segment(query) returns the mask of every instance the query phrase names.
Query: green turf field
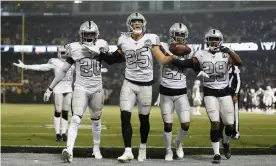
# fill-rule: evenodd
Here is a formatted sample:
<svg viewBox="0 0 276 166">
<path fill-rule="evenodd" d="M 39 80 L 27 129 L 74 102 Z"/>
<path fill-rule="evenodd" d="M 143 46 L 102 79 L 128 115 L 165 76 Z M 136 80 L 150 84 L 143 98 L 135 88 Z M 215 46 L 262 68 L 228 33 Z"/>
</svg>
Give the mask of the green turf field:
<svg viewBox="0 0 276 166">
<path fill-rule="evenodd" d="M 52 104 L 44 105 L 2 104 L 1 107 L 1 145 L 16 145 L 49 146 L 64 146 L 66 143 L 55 142 L 55 136 L 53 126 L 53 122 L 54 108 Z M 276 115 L 266 115 L 256 114 L 240 113 L 240 125 L 241 139 L 239 140 L 232 141 L 232 146 L 239 147 L 269 147 L 276 144 Z M 103 127 L 102 134 L 102 146 L 106 146 L 119 147 L 123 146 L 120 124 L 120 114 L 118 106 L 105 106 L 103 112 L 102 123 Z M 210 125 L 203 108 L 202 109 L 203 116 L 192 116 L 190 129 L 188 135 L 184 138 L 183 145 L 191 147 L 210 147 L 209 134 Z M 163 138 L 163 125 L 160 113 L 159 107 L 153 107 L 150 117 L 151 127 L 148 143 L 149 146 L 162 147 L 164 143 Z M 91 123 L 87 110 L 84 116 L 79 130 L 76 142 L 76 146 L 92 146 Z M 133 137 L 132 146 L 138 146 L 140 141 L 139 130 L 139 121 L 136 107 L 132 116 Z M 173 127 L 173 135 L 176 135 L 179 126 L 177 116 L 175 116 L 175 123 Z"/>
</svg>

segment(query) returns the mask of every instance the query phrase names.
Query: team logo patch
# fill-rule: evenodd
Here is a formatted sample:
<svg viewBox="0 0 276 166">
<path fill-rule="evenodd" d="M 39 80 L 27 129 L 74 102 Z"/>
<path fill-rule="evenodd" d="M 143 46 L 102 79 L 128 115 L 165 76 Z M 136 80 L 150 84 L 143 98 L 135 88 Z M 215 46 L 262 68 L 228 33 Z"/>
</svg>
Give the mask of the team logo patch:
<svg viewBox="0 0 276 166">
<path fill-rule="evenodd" d="M 144 44 L 146 48 L 147 47 L 153 46 L 152 45 L 152 43 L 150 39 L 147 39 Z"/>
</svg>

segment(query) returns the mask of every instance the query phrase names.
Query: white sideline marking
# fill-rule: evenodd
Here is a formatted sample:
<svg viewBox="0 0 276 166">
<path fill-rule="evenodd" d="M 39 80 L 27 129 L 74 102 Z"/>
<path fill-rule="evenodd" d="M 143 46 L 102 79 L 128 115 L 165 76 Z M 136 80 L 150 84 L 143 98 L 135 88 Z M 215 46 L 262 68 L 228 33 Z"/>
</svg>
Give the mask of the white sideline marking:
<svg viewBox="0 0 276 166">
<path fill-rule="evenodd" d="M 36 135 L 53 135 L 53 133 L 0 133 L 3 135 L 29 135 L 27 134 Z M 268 137 L 276 137 L 276 135 L 242 135 L 242 137 L 250 137 L 254 136 L 261 137 L 265 136 Z M 120 134 L 101 134 L 101 136 L 115 137 L 120 136 L 122 135 Z M 191 137 L 193 136 L 196 137 L 208 137 L 211 135 L 187 135 Z M 149 136 L 157 137 L 161 137 L 164 135 L 162 134 L 149 134 Z M 90 136 L 93 134 L 79 134 L 78 135 Z M 140 134 L 134 134 L 131 136 L 137 137 L 139 136 L 140 138 Z M 177 134 L 172 135 L 175 136 L 177 136 Z"/>
<path fill-rule="evenodd" d="M 64 146 L 43 146 L 27 145 L 3 145 L 6 147 L 35 147 L 52 148 L 64 148 Z M 264 148 L 268 149 L 271 147 L 231 147 L 231 149 L 239 148 L 248 149 Z M 101 146 L 101 148 L 124 148 L 124 146 Z M 186 147 L 184 148 L 200 149 L 206 148 L 211 149 L 211 147 L 198 147 L 194 146 L 196 147 Z M 164 146 L 147 146 L 147 148 L 153 148 L 164 149 Z M 74 148 L 90 148 L 90 146 L 74 146 Z M 139 148 L 139 146 L 132 146 L 132 148 Z"/>
<path fill-rule="evenodd" d="M 1 125 L 2 127 L 19 128 L 53 128 L 55 127 L 51 124 L 45 124 L 43 125 Z M 112 129 L 121 129 L 121 127 L 119 126 L 110 126 L 108 127 L 104 124 L 102 124 L 102 129 L 106 130 L 107 128 Z M 86 125 L 84 124 L 79 126 L 79 129 L 91 129 L 91 125 Z M 255 131 L 255 129 L 262 130 L 276 130 L 276 128 L 254 128 Z M 162 129 L 162 127 L 160 128 L 151 127 L 152 130 L 157 130 Z M 135 129 L 139 129 L 140 127 L 133 126 L 132 128 Z M 243 127 L 243 129 L 251 129 L 251 127 Z M 174 126 L 172 127 L 174 128 L 178 128 L 180 127 L 176 125 Z M 199 128 L 202 129 L 211 129 L 208 127 L 206 128 Z"/>
</svg>

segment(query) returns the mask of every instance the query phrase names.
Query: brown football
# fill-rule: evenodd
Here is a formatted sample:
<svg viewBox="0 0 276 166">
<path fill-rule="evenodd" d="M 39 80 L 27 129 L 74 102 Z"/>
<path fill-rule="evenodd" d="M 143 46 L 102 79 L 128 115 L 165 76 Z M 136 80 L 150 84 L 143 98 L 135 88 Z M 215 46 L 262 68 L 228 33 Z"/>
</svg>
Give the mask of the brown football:
<svg viewBox="0 0 276 166">
<path fill-rule="evenodd" d="M 180 56 L 186 55 L 190 54 L 191 50 L 191 49 L 188 45 L 184 44 L 174 43 L 170 45 L 169 50 L 169 51 L 175 55 Z"/>
</svg>

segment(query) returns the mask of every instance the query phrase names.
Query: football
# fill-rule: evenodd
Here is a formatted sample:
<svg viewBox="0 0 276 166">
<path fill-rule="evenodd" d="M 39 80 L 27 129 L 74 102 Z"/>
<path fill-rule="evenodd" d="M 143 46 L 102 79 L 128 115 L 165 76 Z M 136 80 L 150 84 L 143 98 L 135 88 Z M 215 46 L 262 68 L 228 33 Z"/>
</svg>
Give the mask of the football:
<svg viewBox="0 0 276 166">
<path fill-rule="evenodd" d="M 180 56 L 186 55 L 190 54 L 191 50 L 191 49 L 188 45 L 184 44 L 174 43 L 170 45 L 169 50 L 169 51 L 175 55 Z"/>
</svg>

